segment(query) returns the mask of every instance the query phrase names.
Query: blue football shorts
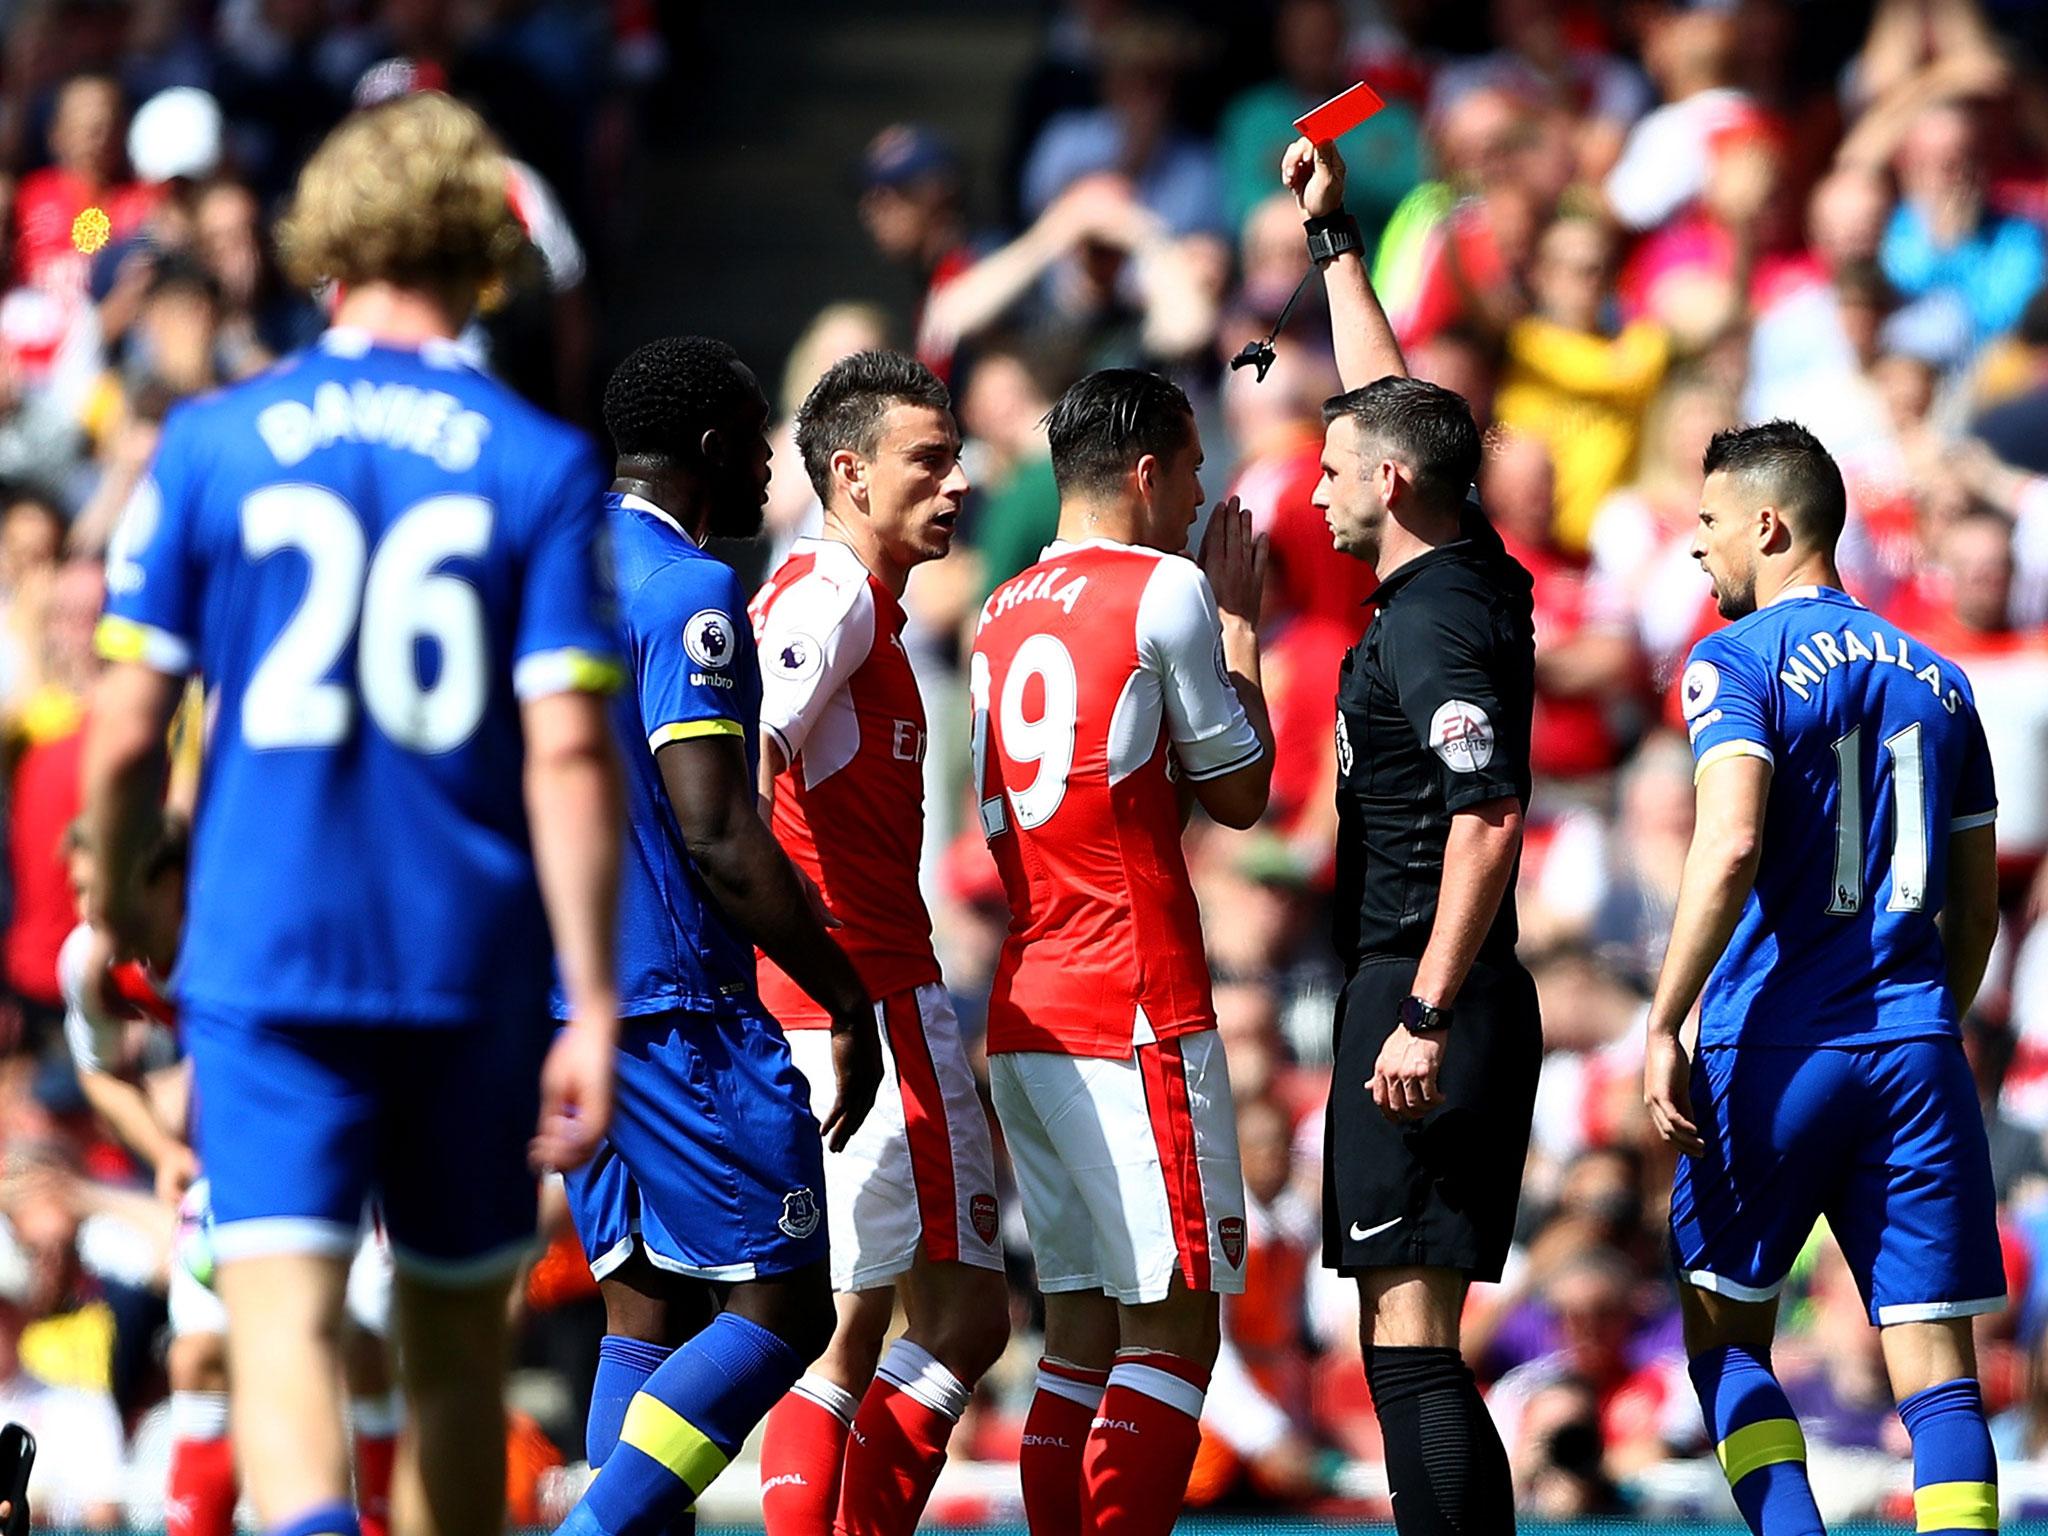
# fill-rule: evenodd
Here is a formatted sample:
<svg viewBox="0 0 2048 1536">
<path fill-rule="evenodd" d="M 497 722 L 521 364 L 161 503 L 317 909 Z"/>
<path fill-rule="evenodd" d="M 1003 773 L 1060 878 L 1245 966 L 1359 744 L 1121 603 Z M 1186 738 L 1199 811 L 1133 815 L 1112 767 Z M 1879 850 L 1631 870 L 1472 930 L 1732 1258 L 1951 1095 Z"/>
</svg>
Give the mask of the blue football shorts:
<svg viewBox="0 0 2048 1536">
<path fill-rule="evenodd" d="M 622 1020 L 611 1136 L 596 1160 L 564 1176 L 571 1214 L 594 1274 L 603 1279 L 637 1250 L 660 1270 L 708 1281 L 735 1282 L 792 1271 L 827 1258 L 822 1142 L 805 1081 L 794 1065 L 780 1027 L 754 1005 L 707 1012 L 672 1012 Z"/>
<path fill-rule="evenodd" d="M 536 1239 L 537 1184 L 526 1157 L 538 1116 L 540 1069 L 553 1029 L 538 1007 L 530 1021 L 425 1026 L 323 1021 L 293 1022 L 187 1007 L 180 1026 L 194 1064 L 198 1153 L 212 1190 L 215 1252 L 222 1261 L 296 1251 L 347 1257 L 356 1250 L 367 1200 L 380 1202 L 396 1264 L 408 1274 L 452 1284 L 479 1283 L 513 1271 Z"/>
<path fill-rule="evenodd" d="M 1678 1163 L 1670 1226 L 1680 1272 L 1695 1286 L 1742 1302 L 1774 1298 L 1818 1218 L 1825 1217 L 1859 1286 L 1872 1322 L 1879 1325 L 1966 1316 L 2000 1310 L 2006 1301 L 1988 1144 L 1973 1078 L 1958 1039 L 1938 1036 L 1848 1048 L 1715 1047 L 1700 1052 L 1691 1077 L 1692 1104 L 1707 1151 Z"/>
</svg>

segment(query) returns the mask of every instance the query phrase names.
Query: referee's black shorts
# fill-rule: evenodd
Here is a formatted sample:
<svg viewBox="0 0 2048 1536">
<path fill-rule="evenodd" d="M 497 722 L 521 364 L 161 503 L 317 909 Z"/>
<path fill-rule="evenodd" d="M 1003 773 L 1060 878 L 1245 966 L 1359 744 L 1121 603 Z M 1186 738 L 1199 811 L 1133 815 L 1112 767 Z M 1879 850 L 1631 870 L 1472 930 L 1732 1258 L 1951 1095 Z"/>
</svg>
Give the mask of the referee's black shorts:
<svg viewBox="0 0 2048 1536">
<path fill-rule="evenodd" d="M 1450 1268 L 1478 1281 L 1498 1281 L 1511 1244 L 1543 1050 L 1535 984 L 1519 963 L 1476 963 L 1457 996 L 1438 1083 L 1446 1102 L 1420 1122 L 1390 1122 L 1372 1101 L 1370 1084 L 1380 1051 L 1396 1027 L 1399 1003 L 1410 993 L 1417 963 L 1413 958 L 1377 957 L 1363 960 L 1345 987 L 1338 1010 L 1334 1074 L 1327 1112 L 1324 1167 L 1324 1264 L 1347 1273 L 1374 1268 L 1418 1266 Z"/>
</svg>

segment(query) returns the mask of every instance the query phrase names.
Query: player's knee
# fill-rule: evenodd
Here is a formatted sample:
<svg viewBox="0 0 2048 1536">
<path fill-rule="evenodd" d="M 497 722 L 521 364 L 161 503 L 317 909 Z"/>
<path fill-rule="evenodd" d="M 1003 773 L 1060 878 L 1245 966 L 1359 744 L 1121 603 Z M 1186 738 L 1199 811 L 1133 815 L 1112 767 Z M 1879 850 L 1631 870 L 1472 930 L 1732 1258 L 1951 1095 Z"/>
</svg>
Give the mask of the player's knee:
<svg viewBox="0 0 2048 1536">
<path fill-rule="evenodd" d="M 745 1282 L 733 1288 L 728 1308 L 773 1333 L 807 1364 L 817 1360 L 833 1345 L 838 1316 L 826 1266 L 820 1263 L 765 1282 Z"/>
<path fill-rule="evenodd" d="M 228 1383 L 225 1337 L 219 1334 L 205 1333 L 178 1336 L 172 1340 L 167 1353 L 166 1368 L 171 1389 L 183 1392 L 226 1392 Z"/>
<path fill-rule="evenodd" d="M 958 1302 L 940 1321 L 926 1347 L 963 1381 L 970 1383 L 980 1378 L 1004 1354 L 1010 1334 L 1006 1291 L 999 1285 L 993 1299 L 980 1288 L 964 1291 Z"/>
<path fill-rule="evenodd" d="M 350 1392 L 359 1397 L 378 1396 L 389 1392 L 395 1383 L 388 1341 L 385 1337 L 360 1327 L 350 1327 L 343 1343 L 344 1365 Z"/>
</svg>

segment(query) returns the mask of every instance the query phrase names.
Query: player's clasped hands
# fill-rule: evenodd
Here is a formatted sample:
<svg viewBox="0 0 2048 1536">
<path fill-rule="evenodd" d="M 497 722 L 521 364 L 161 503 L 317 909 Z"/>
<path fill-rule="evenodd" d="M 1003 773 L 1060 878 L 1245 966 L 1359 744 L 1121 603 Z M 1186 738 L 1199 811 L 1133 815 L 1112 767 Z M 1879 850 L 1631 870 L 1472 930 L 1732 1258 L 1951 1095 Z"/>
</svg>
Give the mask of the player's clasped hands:
<svg viewBox="0 0 2048 1536">
<path fill-rule="evenodd" d="M 1648 1033 L 1645 1063 L 1645 1104 L 1659 1136 L 1688 1156 L 1699 1157 L 1707 1149 L 1694 1119 L 1690 1098 L 1691 1058 L 1676 1034 L 1653 1028 Z"/>
<path fill-rule="evenodd" d="M 1197 560 L 1210 584 L 1221 616 L 1228 620 L 1238 620 L 1255 629 L 1258 622 L 1266 569 L 1267 543 L 1264 535 L 1254 533 L 1249 513 L 1234 495 L 1213 509 L 1205 530 Z"/>
</svg>

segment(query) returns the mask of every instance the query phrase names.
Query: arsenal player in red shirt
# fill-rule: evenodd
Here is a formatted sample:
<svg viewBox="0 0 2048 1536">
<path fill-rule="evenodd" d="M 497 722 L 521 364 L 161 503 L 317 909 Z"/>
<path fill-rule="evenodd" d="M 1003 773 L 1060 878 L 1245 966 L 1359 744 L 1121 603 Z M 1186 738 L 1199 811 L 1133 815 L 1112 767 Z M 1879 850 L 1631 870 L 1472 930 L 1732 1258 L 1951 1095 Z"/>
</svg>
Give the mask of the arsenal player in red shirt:
<svg viewBox="0 0 2048 1536">
<path fill-rule="evenodd" d="M 885 1077 L 871 1114 L 842 1150 L 827 1153 L 825 1194 L 839 1323 L 829 1348 L 768 1418 L 762 1463 L 764 1517 L 770 1536 L 909 1536 L 924 1508 L 969 1392 L 1006 1344 L 1007 1320 L 990 1131 L 937 960 L 919 883 L 927 722 L 901 634 L 905 585 L 913 568 L 948 553 L 968 485 L 947 389 L 923 363 L 871 350 L 828 369 L 796 415 L 796 440 L 825 512 L 822 537 L 801 540 L 752 603 L 762 670 L 762 791 L 777 838 L 820 893 L 874 1005 L 885 1049 Z M 821 1108 L 833 1101 L 832 1038 L 825 1013 L 764 956 L 758 969 L 761 1000 L 787 1030 L 792 1054 Z M 882 1357 L 882 1344 L 900 1294 L 908 1328 Z"/>
<path fill-rule="evenodd" d="M 1012 911 L 990 1003 L 990 1075 L 1046 1299 L 1045 1353 L 1021 1451 L 1026 1510 L 1034 1536 L 1072 1532 L 1167 1533 L 1180 1509 L 1199 1438 L 1198 1421 L 1218 1343 L 1218 1296 L 1243 1289 L 1244 1204 L 1231 1095 L 1217 1034 L 1199 914 L 1180 845 L 1187 794 L 1224 825 L 1249 827 L 1266 809 L 1272 771 L 1271 734 L 1261 690 L 1257 622 L 1264 548 L 1234 500 L 1213 513 L 1199 565 L 1180 555 L 1201 500 L 1200 444 L 1186 396 L 1165 378 L 1132 370 L 1102 370 L 1067 390 L 1047 422 L 1062 507 L 1057 537 L 1038 564 L 997 588 L 982 608 L 971 661 L 976 798 Z"/>
</svg>

